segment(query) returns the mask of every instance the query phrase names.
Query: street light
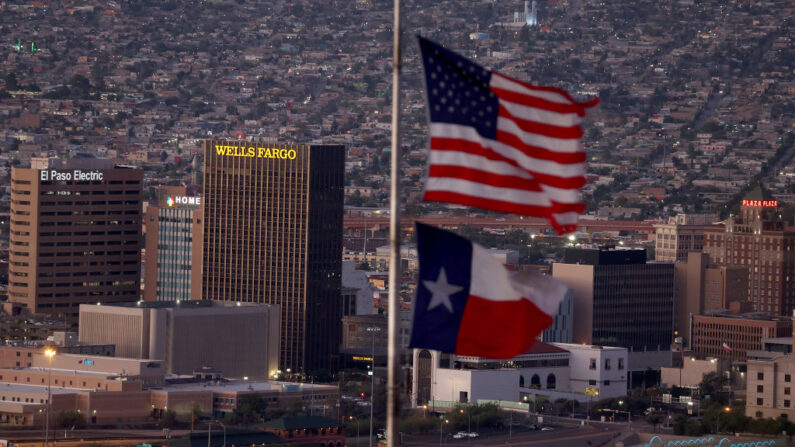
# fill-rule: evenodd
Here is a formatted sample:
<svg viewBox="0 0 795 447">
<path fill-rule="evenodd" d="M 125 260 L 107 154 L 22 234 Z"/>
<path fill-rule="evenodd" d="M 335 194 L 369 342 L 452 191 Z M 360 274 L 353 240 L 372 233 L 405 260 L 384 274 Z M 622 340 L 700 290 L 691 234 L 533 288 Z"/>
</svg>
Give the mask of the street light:
<svg viewBox="0 0 795 447">
<path fill-rule="evenodd" d="M 381 328 L 376 326 L 367 327 L 367 331 L 371 333 L 371 341 L 372 345 L 371 350 L 371 368 L 370 372 L 371 378 L 370 422 L 369 447 L 372 447 L 373 443 L 373 412 L 374 390 L 374 338 L 376 332 L 380 332 Z"/>
<path fill-rule="evenodd" d="M 718 412 L 717 416 L 716 425 L 716 434 L 720 433 L 719 432 L 719 424 L 720 416 L 721 412 Z M 720 409 L 724 412 L 729 413 L 731 410 L 732 409 L 728 406 L 727 406 Z"/>
<path fill-rule="evenodd" d="M 208 447 L 211 447 L 211 430 L 212 424 L 216 424 L 222 427 L 223 431 L 223 447 L 226 447 L 226 428 L 224 424 L 217 420 L 212 421 L 212 420 L 208 422 Z"/>
<path fill-rule="evenodd" d="M 47 392 L 45 432 L 45 447 L 49 447 L 49 419 L 51 407 L 51 369 L 52 358 L 56 353 L 55 349 L 48 348 L 44 350 L 44 354 L 48 359 L 48 381 Z"/>
<path fill-rule="evenodd" d="M 359 418 L 356 418 L 357 434 L 357 439 L 356 443 L 357 447 L 359 446 L 360 439 L 360 435 L 359 424 L 360 423 Z M 354 419 L 353 416 L 349 416 L 349 420 L 353 420 Z"/>
<path fill-rule="evenodd" d="M 468 425 L 467 440 L 467 444 L 468 446 L 470 442 L 471 424 L 471 412 L 469 411 L 467 411 L 468 419 Z M 464 409 L 461 409 L 459 413 L 464 414 Z"/>
<path fill-rule="evenodd" d="M 443 424 L 449 424 L 449 420 L 440 415 L 440 434 L 439 443 L 440 447 L 442 445 L 443 433 Z"/>
</svg>

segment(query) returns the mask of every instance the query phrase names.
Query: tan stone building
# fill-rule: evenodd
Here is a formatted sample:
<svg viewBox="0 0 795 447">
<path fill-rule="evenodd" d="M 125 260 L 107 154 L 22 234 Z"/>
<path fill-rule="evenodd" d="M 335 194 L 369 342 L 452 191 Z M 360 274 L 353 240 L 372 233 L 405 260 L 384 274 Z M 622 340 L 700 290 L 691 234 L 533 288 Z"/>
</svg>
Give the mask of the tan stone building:
<svg viewBox="0 0 795 447">
<path fill-rule="evenodd" d="M 163 360 L 166 373 L 189 374 L 204 367 L 211 367 L 222 372 L 225 377 L 265 379 L 271 376 L 278 368 L 280 314 L 278 306 L 247 303 L 231 303 L 201 300 L 168 302 L 143 302 L 115 305 L 81 305 L 79 339 L 83 343 L 111 343 L 116 345 L 116 355 L 130 358 Z"/>
<path fill-rule="evenodd" d="M 795 419 L 795 363 L 795 355 L 782 355 L 769 360 L 749 360 L 747 369 L 746 416 L 753 417 L 775 418 L 783 417 L 789 420 Z"/>
<path fill-rule="evenodd" d="M 114 166 L 110 160 L 80 159 L 63 161 L 58 159 L 32 160 L 32 168 L 13 168 L 11 176 L 11 204 L 9 270 L 9 301 L 22 304 L 35 313 L 58 315 L 73 323 L 77 322 L 79 304 L 85 303 L 137 301 L 140 293 L 142 170 Z"/>
</svg>

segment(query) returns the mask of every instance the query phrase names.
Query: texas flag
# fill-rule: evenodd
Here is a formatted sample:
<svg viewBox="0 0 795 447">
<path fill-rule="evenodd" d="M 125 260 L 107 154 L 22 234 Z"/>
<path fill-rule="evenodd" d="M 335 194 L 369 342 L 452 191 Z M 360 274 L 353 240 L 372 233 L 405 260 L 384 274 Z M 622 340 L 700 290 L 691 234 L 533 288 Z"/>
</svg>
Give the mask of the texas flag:
<svg viewBox="0 0 795 447">
<path fill-rule="evenodd" d="M 730 353 L 732 350 L 730 346 L 725 342 L 722 343 L 722 348 L 723 348 L 725 352 Z"/>
<path fill-rule="evenodd" d="M 551 323 L 568 288 L 560 281 L 534 273 L 511 274 L 499 260 L 484 248 L 451 232 L 417 223 L 417 241 L 420 266 L 410 347 L 431 349 L 444 352 L 506 360 L 528 351 L 539 334 Z"/>
</svg>

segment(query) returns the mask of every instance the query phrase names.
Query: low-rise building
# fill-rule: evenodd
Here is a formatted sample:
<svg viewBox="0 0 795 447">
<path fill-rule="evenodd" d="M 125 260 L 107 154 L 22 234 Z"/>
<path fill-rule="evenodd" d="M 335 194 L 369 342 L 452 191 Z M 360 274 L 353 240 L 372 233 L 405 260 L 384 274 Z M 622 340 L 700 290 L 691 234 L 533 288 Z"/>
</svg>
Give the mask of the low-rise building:
<svg viewBox="0 0 795 447">
<path fill-rule="evenodd" d="M 766 360 L 748 360 L 746 399 L 746 416 L 753 417 L 775 418 L 782 417 L 788 420 L 795 418 L 795 401 L 793 391 L 795 387 L 795 355 L 781 355 L 772 359 Z"/>
<path fill-rule="evenodd" d="M 416 406 L 451 406 L 457 403 L 475 403 L 482 401 L 534 402 L 540 398 L 554 401 L 560 398 L 584 401 L 594 398 L 620 397 L 626 395 L 628 379 L 628 350 L 623 348 L 557 343 L 536 342 L 528 352 L 510 359 L 501 360 L 441 353 L 428 350 L 414 350 L 414 375 L 412 395 Z"/>
</svg>

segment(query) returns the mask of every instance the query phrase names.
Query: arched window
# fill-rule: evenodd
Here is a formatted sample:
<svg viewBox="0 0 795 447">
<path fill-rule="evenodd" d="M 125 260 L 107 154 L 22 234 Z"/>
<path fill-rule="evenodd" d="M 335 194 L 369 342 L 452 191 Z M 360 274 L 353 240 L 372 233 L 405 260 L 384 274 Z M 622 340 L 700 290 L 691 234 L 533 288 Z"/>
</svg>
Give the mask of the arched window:
<svg viewBox="0 0 795 447">
<path fill-rule="evenodd" d="M 418 366 L 417 364 L 418 372 L 417 376 L 418 384 L 418 389 L 417 404 L 422 405 L 428 402 L 431 398 L 431 381 L 432 355 L 428 350 L 423 350 L 418 355 Z"/>
<path fill-rule="evenodd" d="M 524 375 L 520 375 L 519 382 L 519 387 L 524 387 L 525 385 L 525 380 L 523 376 Z"/>
<path fill-rule="evenodd" d="M 547 378 L 547 384 L 546 388 L 549 389 L 555 389 L 556 387 L 556 378 L 554 374 L 550 373 Z"/>
<path fill-rule="evenodd" d="M 531 379 L 530 389 L 531 388 L 536 389 L 540 389 L 540 377 L 536 374 L 534 374 Z"/>
</svg>

